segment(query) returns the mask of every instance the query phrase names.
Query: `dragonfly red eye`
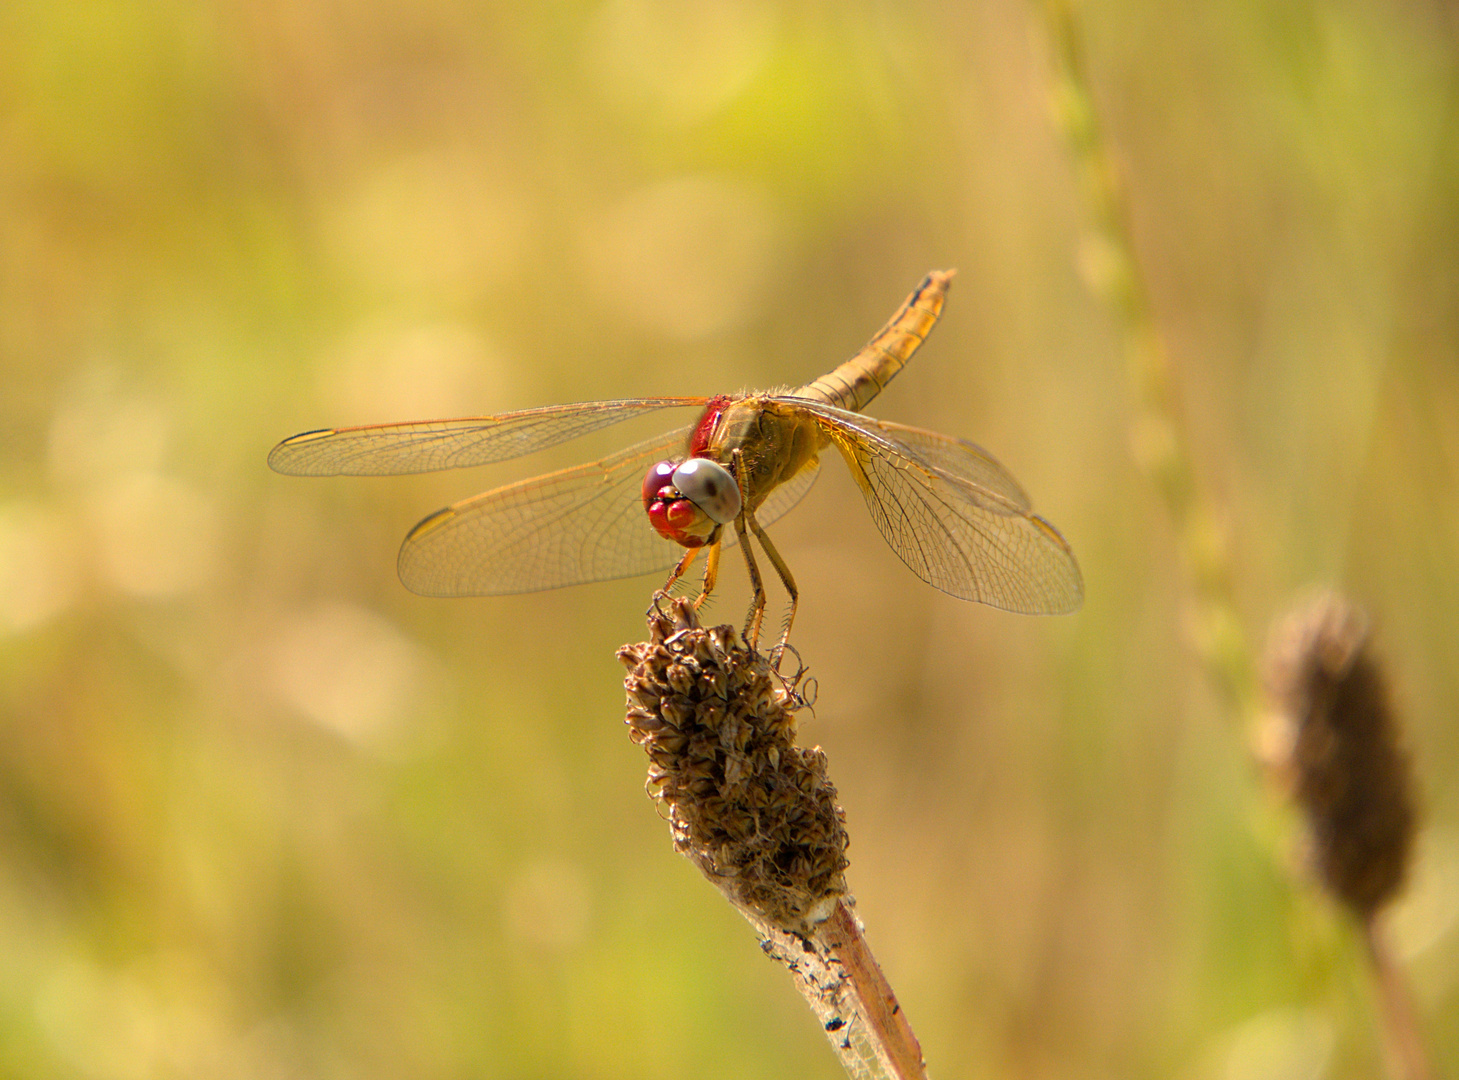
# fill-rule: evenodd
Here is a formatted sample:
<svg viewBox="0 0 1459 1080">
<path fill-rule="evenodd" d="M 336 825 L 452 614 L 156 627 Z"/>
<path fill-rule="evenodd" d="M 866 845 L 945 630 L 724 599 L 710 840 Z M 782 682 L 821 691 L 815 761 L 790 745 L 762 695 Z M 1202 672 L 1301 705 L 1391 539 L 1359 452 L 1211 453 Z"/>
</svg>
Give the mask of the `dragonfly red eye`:
<svg viewBox="0 0 1459 1080">
<path fill-rule="evenodd" d="M 675 477 L 680 469 L 680 463 L 670 460 L 657 463 L 649 470 L 642 487 L 644 507 L 655 530 L 664 537 L 687 547 L 697 547 L 703 545 L 718 526 L 707 513 L 675 486 Z"/>
<path fill-rule="evenodd" d="M 655 500 L 663 497 L 661 493 L 667 488 L 672 488 L 674 473 L 679 463 L 671 459 L 659 462 L 652 466 L 645 478 L 642 488 L 642 497 L 644 506 L 647 510 Z"/>
</svg>

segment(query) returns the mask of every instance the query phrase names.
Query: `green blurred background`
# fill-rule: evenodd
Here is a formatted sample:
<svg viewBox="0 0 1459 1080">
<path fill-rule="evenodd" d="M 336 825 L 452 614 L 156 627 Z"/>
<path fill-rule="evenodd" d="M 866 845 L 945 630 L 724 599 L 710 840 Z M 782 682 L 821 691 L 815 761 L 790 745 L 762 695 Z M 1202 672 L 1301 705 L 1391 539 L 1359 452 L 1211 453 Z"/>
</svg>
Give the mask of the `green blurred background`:
<svg viewBox="0 0 1459 1080">
<path fill-rule="evenodd" d="M 1082 559 L 1089 601 L 1074 618 L 1028 619 L 954 601 L 917 582 L 883 544 L 839 462 L 774 534 L 804 590 L 794 640 L 821 687 L 802 737 L 825 748 L 850 821 L 852 885 L 875 947 L 939 1077 L 1363 1078 L 1379 1068 L 1370 990 L 1346 921 L 1295 877 L 1295 834 L 1253 768 L 1246 731 L 1195 657 L 1190 576 L 1162 501 L 1138 468 L 1120 325 L 1085 283 L 1100 258 L 1079 181 L 1049 108 L 1052 52 L 1040 10 L 1020 3 L 555 2 L 5 0 L 0 28 L 0 1074 L 16 1077 L 837 1077 L 841 1070 L 787 976 L 762 957 L 747 926 L 671 847 L 623 728 L 619 643 L 640 639 L 651 579 L 498 600 L 421 600 L 395 580 L 395 546 L 416 519 L 476 490 L 623 446 L 638 430 L 473 474 L 309 481 L 271 475 L 263 458 L 277 439 L 311 427 L 480 413 L 604 397 L 700 394 L 805 381 L 853 353 L 931 267 L 960 269 L 941 327 L 873 412 L 983 442 L 1018 475 Z M 1258 650 L 1272 619 L 1311 585 L 1339 584 L 1369 608 L 1416 754 L 1426 818 L 1419 868 L 1393 928 L 1441 1067 L 1459 1064 L 1459 98 L 1452 3 L 1217 1 L 1186 7 L 1114 3 L 1081 9 L 1093 95 L 1127 185 L 1136 246 L 1171 355 L 1197 473 L 1219 510 L 1243 632 Z M 737 622 L 747 591 L 733 562 L 712 615 Z"/>
</svg>

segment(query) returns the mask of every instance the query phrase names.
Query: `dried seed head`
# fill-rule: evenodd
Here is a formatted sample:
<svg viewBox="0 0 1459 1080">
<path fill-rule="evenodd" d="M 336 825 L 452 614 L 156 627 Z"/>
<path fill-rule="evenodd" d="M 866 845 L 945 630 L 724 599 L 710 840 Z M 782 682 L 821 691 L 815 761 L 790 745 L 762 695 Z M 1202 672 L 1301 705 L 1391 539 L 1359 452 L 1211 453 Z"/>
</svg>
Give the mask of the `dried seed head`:
<svg viewBox="0 0 1459 1080">
<path fill-rule="evenodd" d="M 733 901 L 783 930 L 801 932 L 824 918 L 847 891 L 844 818 L 821 751 L 794 745 L 795 711 L 803 705 L 794 688 L 779 681 L 763 656 L 737 644 L 731 627 L 700 628 L 691 604 L 679 599 L 650 617 L 650 642 L 620 648 L 618 656 L 630 670 L 626 682 L 630 736 L 650 755 L 648 793 L 666 807 L 676 847 Z"/>
<path fill-rule="evenodd" d="M 1367 918 L 1393 898 L 1403 880 L 1416 828 L 1408 754 L 1399 745 L 1399 730 L 1391 714 L 1383 672 L 1367 648 L 1367 624 L 1362 612 L 1337 594 L 1328 593 L 1288 617 L 1276 631 L 1267 657 L 1267 682 L 1276 724 L 1273 761 L 1308 820 L 1313 862 L 1325 886 L 1360 918 Z"/>
</svg>

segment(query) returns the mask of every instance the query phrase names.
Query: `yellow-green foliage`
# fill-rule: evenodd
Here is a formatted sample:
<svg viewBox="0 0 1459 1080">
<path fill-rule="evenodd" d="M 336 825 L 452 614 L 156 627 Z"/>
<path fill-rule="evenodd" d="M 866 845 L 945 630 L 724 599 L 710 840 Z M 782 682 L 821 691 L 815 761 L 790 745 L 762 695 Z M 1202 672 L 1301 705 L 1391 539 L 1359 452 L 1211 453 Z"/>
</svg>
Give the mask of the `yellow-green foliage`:
<svg viewBox="0 0 1459 1080">
<path fill-rule="evenodd" d="M 313 427 L 483 413 L 594 398 L 715 393 L 804 382 L 851 354 L 929 268 L 959 269 L 940 328 L 874 408 L 879 416 L 977 440 L 1016 474 L 1079 555 L 1088 601 L 1075 617 L 1032 620 L 954 601 L 920 584 L 884 546 L 839 461 L 772 534 L 802 589 L 792 642 L 820 685 L 800 740 L 825 749 L 851 834 L 848 879 L 875 948 L 938 1077 L 1372 1077 L 1379 1061 L 1368 986 L 1344 919 L 1300 879 L 1295 831 L 1260 782 L 1233 699 L 1212 677 L 1211 648 L 1260 649 L 1271 620 L 1311 585 L 1338 585 L 1367 609 L 1414 757 L 1425 828 L 1393 929 L 1443 1074 L 1459 1070 L 1459 77 L 1450 7 L 1359 0 L 1078 7 L 1089 96 L 1061 97 L 1042 5 L 640 0 L 545 4 L 290 0 L 4 0 L 0 21 L 0 1073 L 11 1077 L 834 1078 L 839 1066 L 783 973 L 759 956 L 747 927 L 672 849 L 625 730 L 619 644 L 641 639 L 651 579 L 496 600 L 421 600 L 394 579 L 396 544 L 425 513 L 494 484 L 603 454 L 653 431 L 616 432 L 525 462 L 420 478 L 304 480 L 270 474 L 263 459 L 277 439 Z M 1178 531 L 1146 466 L 1170 433 L 1150 424 L 1127 366 L 1125 315 L 1104 302 L 1115 260 L 1066 137 L 1069 108 L 1091 108 L 1119 179 L 1152 318 L 1168 352 L 1178 432 L 1209 513 Z M 1203 619 L 1202 550 L 1225 572 L 1230 626 Z M 709 622 L 740 620 L 748 594 L 733 550 Z"/>
</svg>

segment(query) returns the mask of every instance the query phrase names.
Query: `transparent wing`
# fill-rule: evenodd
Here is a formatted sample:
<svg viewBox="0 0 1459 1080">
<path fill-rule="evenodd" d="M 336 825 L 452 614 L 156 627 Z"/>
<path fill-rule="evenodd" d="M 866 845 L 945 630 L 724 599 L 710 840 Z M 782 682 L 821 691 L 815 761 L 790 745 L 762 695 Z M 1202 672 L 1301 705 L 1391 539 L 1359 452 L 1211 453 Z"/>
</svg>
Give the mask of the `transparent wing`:
<svg viewBox="0 0 1459 1080">
<path fill-rule="evenodd" d="M 815 417 L 846 460 L 880 532 L 899 557 L 924 581 L 951 595 L 1026 614 L 1070 613 L 1083 603 L 1083 581 L 1069 545 L 1051 524 L 1030 510 L 1022 488 L 995 460 L 973 444 L 917 429 L 886 423 L 828 405 L 798 399 L 794 404 Z"/>
<path fill-rule="evenodd" d="M 268 463 L 276 472 L 292 475 L 382 475 L 418 473 L 478 465 L 506 460 L 541 450 L 634 417 L 667 408 L 706 405 L 705 398 L 648 398 L 568 404 L 481 417 L 316 430 L 296 435 L 278 444 L 270 453 Z"/>
<path fill-rule="evenodd" d="M 756 520 L 763 526 L 767 526 L 782 517 L 800 501 L 809 490 L 819 473 L 820 463 L 816 460 L 803 467 L 795 476 L 773 489 L 755 513 Z M 733 547 L 739 540 L 734 528 L 726 528 L 722 538 L 725 547 Z"/>
<path fill-rule="evenodd" d="M 516 594 L 667 570 L 677 562 L 684 549 L 658 535 L 647 520 L 641 501 L 641 485 L 651 464 L 684 453 L 692 426 L 654 438 L 601 460 L 501 487 L 458 503 L 423 519 L 404 539 L 397 562 L 400 578 L 410 591 L 429 596 L 467 596 Z"/>
<path fill-rule="evenodd" d="M 854 414 L 857 419 L 857 430 L 876 429 L 890 442 L 912 448 L 925 463 L 1001 497 L 1021 510 L 1030 510 L 1030 499 L 1017 480 L 987 451 L 970 441 L 926 430 Z"/>
</svg>

